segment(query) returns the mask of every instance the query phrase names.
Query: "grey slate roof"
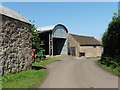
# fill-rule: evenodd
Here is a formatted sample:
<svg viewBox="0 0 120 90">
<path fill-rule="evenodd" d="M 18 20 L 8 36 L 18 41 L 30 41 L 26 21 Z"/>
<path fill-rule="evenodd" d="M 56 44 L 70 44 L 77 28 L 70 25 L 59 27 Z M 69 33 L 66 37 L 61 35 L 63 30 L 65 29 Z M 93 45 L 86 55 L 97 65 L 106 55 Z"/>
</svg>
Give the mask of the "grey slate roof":
<svg viewBox="0 0 120 90">
<path fill-rule="evenodd" d="M 32 23 L 28 20 L 26 18 L 15 11 L 1 5 L 0 6 L 0 14 L 13 18 L 30 24 Z"/>
<path fill-rule="evenodd" d="M 101 46 L 100 42 L 93 37 L 85 36 L 77 35 L 73 34 L 69 34 L 77 41 L 75 42 L 80 43 L 78 44 L 82 46 L 83 44 L 83 46 L 86 45 L 100 45 Z"/>
</svg>

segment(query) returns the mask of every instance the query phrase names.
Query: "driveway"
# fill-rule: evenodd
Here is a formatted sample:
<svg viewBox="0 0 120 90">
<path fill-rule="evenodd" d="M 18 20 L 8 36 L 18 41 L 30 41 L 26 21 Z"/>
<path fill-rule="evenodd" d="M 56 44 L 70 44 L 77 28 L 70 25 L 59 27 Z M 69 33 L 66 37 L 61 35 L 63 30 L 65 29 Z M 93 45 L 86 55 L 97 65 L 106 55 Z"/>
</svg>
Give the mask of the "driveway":
<svg viewBox="0 0 120 90">
<path fill-rule="evenodd" d="M 46 67 L 49 73 L 48 77 L 46 79 L 40 87 L 41 88 L 118 88 L 118 77 L 110 72 L 102 68 L 98 63 L 96 59 L 83 59 L 75 58 L 71 56 L 59 56 L 54 58 L 60 59 L 63 61 L 60 61 L 48 64 Z"/>
</svg>

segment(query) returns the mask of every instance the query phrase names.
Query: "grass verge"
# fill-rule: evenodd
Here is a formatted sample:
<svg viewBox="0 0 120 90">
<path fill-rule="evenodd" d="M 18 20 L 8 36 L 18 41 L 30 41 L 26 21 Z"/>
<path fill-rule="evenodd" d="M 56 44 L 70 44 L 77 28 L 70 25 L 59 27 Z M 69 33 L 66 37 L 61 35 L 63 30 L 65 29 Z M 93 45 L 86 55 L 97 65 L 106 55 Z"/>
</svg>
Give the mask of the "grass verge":
<svg viewBox="0 0 120 90">
<path fill-rule="evenodd" d="M 2 76 L 0 74 L 0 90 L 2 89 Z"/>
<path fill-rule="evenodd" d="M 99 60 L 99 64 L 104 68 L 107 70 L 108 70 L 117 75 L 120 77 L 120 66 L 119 66 L 115 68 L 114 69 L 112 65 L 110 66 L 106 66 L 108 65 L 102 64 Z"/>
<path fill-rule="evenodd" d="M 98 57 L 87 57 L 87 59 L 92 59 L 101 58 L 101 56 L 96 56 Z"/>
<path fill-rule="evenodd" d="M 40 68 L 42 69 L 35 69 L 24 71 L 14 74 L 8 74 L 3 76 L 2 79 L 2 88 L 38 88 L 43 81 L 46 77 L 48 73 L 46 69 Z M 46 64 L 57 61 L 61 61 L 60 60 L 49 58 L 45 61 L 39 62 L 37 62 L 32 64 L 33 67 L 44 67 Z"/>
</svg>

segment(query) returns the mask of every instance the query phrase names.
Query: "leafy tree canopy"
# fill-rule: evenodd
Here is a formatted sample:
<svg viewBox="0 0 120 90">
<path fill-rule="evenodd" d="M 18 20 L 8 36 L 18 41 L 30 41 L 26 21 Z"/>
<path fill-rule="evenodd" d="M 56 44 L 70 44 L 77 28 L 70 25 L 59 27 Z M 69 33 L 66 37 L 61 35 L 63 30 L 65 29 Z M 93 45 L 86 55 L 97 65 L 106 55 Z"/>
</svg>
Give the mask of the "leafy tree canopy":
<svg viewBox="0 0 120 90">
<path fill-rule="evenodd" d="M 42 41 L 41 40 L 38 33 L 35 32 L 36 29 L 34 23 L 32 26 L 32 48 L 36 49 L 38 52 L 41 48 L 41 45 L 44 45 L 44 42 Z"/>
<path fill-rule="evenodd" d="M 112 20 L 109 24 L 106 32 L 103 34 L 102 41 L 104 49 L 103 55 L 102 56 L 102 60 L 105 60 L 104 56 L 105 57 L 113 58 L 109 60 L 114 60 L 116 62 L 120 63 L 120 16 L 118 16 L 115 12 Z M 108 62 L 106 62 L 107 65 L 109 61 L 108 59 Z"/>
</svg>

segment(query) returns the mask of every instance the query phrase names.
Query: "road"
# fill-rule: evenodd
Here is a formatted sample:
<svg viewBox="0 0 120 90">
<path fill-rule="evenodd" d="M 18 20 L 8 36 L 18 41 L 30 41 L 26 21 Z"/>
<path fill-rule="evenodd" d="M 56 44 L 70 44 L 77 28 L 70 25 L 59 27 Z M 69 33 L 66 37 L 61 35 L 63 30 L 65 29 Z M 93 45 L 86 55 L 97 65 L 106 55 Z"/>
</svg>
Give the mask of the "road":
<svg viewBox="0 0 120 90">
<path fill-rule="evenodd" d="M 48 77 L 46 79 L 40 87 L 41 88 L 118 88 L 118 77 L 110 72 L 101 67 L 98 63 L 96 59 L 83 59 L 75 58 L 71 56 L 59 56 L 54 58 L 60 59 L 63 61 L 54 62 L 50 64 L 46 65 L 46 67 L 49 73 Z"/>
</svg>

